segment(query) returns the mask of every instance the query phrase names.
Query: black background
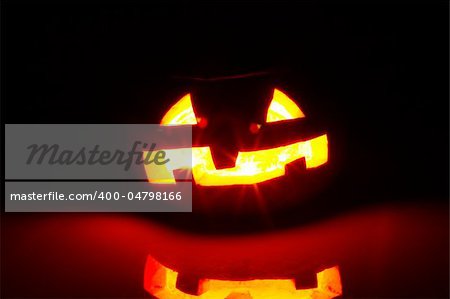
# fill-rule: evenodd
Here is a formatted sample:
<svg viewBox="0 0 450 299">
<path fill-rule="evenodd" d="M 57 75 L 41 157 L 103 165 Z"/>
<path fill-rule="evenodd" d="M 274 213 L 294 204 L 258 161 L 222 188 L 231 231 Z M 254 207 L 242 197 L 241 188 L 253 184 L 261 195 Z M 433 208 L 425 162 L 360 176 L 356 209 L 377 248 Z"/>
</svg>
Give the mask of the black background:
<svg viewBox="0 0 450 299">
<path fill-rule="evenodd" d="M 310 116 L 331 126 L 336 132 L 335 138 L 342 141 L 341 168 L 337 181 L 345 197 L 340 199 L 341 207 L 350 209 L 357 205 L 387 201 L 394 202 L 444 203 L 448 203 L 448 110 L 448 2 L 424 3 L 344 3 L 276 2 L 156 3 L 151 5 L 131 4 L 44 3 L 38 4 L 3 1 L 2 10 L 2 115 L 5 123 L 157 123 L 165 111 L 190 84 L 179 77 L 210 77 L 262 71 L 268 71 L 302 95 L 301 105 Z M 250 101 L 240 104 L 248 108 L 258 104 Z"/>
<path fill-rule="evenodd" d="M 4 2 L 2 19 L 3 111 L 6 123 L 157 123 L 182 90 L 177 76 L 206 77 L 262 71 L 277 71 L 298 86 L 302 95 L 302 106 L 312 106 L 318 111 L 313 118 L 325 121 L 332 117 L 334 126 L 342 127 L 346 141 L 348 164 L 359 181 L 353 187 L 374 192 L 388 191 L 403 196 L 446 196 L 448 176 L 448 78 L 447 7 L 444 2 L 433 4 L 330 4 L 314 5 L 307 3 L 226 3 L 188 5 L 181 3 L 160 5 L 24 4 Z M 242 105 L 257 106 L 253 101 Z"/>
</svg>

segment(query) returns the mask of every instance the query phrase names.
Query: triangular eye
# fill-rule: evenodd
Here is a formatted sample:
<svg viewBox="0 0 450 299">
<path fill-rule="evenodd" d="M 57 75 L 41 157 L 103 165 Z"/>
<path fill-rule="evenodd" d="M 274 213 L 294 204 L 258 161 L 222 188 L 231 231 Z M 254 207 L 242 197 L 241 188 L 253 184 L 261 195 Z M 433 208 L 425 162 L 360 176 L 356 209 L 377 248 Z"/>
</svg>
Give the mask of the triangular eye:
<svg viewBox="0 0 450 299">
<path fill-rule="evenodd" d="M 276 88 L 274 91 L 273 98 L 270 104 L 267 112 L 266 121 L 267 123 L 280 121 L 301 118 L 306 117 L 302 111 L 296 103 L 292 100 L 285 94 Z"/>
<path fill-rule="evenodd" d="M 197 123 L 196 117 L 193 108 L 190 94 L 186 94 L 186 95 L 182 97 L 179 101 L 172 106 L 164 116 L 161 121 L 161 125 L 196 125 Z"/>
</svg>

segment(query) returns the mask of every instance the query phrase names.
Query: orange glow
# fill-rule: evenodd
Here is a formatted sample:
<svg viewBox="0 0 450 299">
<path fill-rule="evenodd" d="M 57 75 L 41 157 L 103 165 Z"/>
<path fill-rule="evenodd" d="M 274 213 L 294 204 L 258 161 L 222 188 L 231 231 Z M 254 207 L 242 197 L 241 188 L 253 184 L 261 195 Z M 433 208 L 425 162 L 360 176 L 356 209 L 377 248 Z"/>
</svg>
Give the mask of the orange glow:
<svg viewBox="0 0 450 299">
<path fill-rule="evenodd" d="M 325 134 L 309 140 L 297 142 L 287 145 L 263 150 L 239 152 L 234 167 L 223 169 L 216 169 L 212 156 L 210 147 L 200 147 L 172 149 L 166 150 L 166 157 L 170 159 L 170 163 L 160 166 L 152 164 L 145 165 L 145 169 L 149 183 L 176 184 L 173 172 L 177 170 L 190 170 L 197 184 L 205 186 L 244 185 L 259 183 L 285 175 L 285 165 L 304 157 L 306 164 L 306 168 L 314 168 L 325 164 L 328 160 L 328 142 L 327 135 Z M 266 122 L 274 122 L 305 117 L 300 108 L 285 94 L 275 88 L 272 100 L 268 109 Z M 197 119 L 193 109 L 190 94 L 187 94 L 171 107 L 162 119 L 161 125 L 197 125 Z"/>
<path fill-rule="evenodd" d="M 296 119 L 306 117 L 302 111 L 294 101 L 289 98 L 286 94 L 277 89 L 274 90 L 273 98 L 269 106 L 266 117 L 266 122 L 268 123 L 272 122 L 276 122 L 284 120 Z"/>
<path fill-rule="evenodd" d="M 176 286 L 178 276 L 177 272 L 162 265 L 152 257 L 148 255 L 144 277 L 144 288 L 152 295 L 160 299 L 170 299 L 174 298 L 183 299 L 215 299 L 238 298 L 263 299 L 275 298 L 280 299 L 311 299 L 316 298 L 327 299 L 336 297 L 342 295 L 342 289 L 339 270 L 337 266 L 323 270 L 317 274 L 317 287 L 310 289 L 296 289 L 295 283 L 295 279 L 259 279 L 238 281 L 226 280 L 205 279 L 199 280 L 198 295 L 193 295 L 182 292 Z"/>
<path fill-rule="evenodd" d="M 267 123 L 293 119 L 303 118 L 305 115 L 296 103 L 292 100 L 284 93 L 277 89 L 274 89 L 273 97 L 268 109 L 266 117 L 266 121 Z M 161 121 L 161 125 L 197 125 L 197 120 L 193 108 L 190 94 L 186 94 L 175 104 L 174 104 L 164 116 Z"/>
<path fill-rule="evenodd" d="M 172 106 L 162 119 L 161 124 L 164 125 L 196 125 L 197 123 L 196 117 L 193 108 L 190 94 L 187 94 L 180 99 L 177 103 Z"/>
<path fill-rule="evenodd" d="M 160 166 L 153 164 L 144 165 L 150 183 L 175 183 L 174 170 L 185 169 L 190 169 L 197 185 L 210 186 L 239 185 L 255 184 L 285 175 L 285 165 L 305 157 L 306 168 L 312 168 L 320 166 L 327 162 L 328 158 L 328 148 L 327 135 L 325 134 L 310 140 L 299 142 L 284 146 L 263 150 L 244 152 L 239 152 L 236 160 L 235 167 L 223 169 L 216 169 L 209 147 L 199 147 L 165 150 L 166 156 L 171 162 Z M 192 162 L 189 155 L 192 154 Z M 144 151 L 144 156 L 148 153 Z"/>
</svg>

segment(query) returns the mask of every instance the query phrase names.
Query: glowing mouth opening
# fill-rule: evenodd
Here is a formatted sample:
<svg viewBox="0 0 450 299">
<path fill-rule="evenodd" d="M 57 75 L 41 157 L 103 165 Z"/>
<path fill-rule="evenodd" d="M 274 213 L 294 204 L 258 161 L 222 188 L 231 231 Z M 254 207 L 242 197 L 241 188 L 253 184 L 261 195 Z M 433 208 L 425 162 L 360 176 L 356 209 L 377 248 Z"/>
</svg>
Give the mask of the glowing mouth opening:
<svg viewBox="0 0 450 299">
<path fill-rule="evenodd" d="M 170 158 L 170 163 L 160 166 L 156 166 L 152 164 L 145 165 L 145 169 L 147 176 L 149 182 L 159 184 L 176 184 L 174 173 L 175 170 L 190 170 L 197 185 L 209 186 L 244 185 L 255 184 L 276 178 L 284 175 L 286 165 L 304 157 L 307 169 L 314 168 L 325 164 L 328 160 L 328 142 L 327 135 L 325 134 L 307 141 L 302 141 L 275 148 L 255 151 L 241 152 L 239 151 L 234 168 L 216 169 L 211 152 L 210 147 L 200 147 L 172 149 L 166 150 L 166 157 Z M 143 153 L 147 156 L 147 151 Z"/>
<path fill-rule="evenodd" d="M 179 290 L 176 285 L 178 276 L 177 272 L 162 265 L 152 257 L 148 255 L 144 278 L 144 287 L 149 293 L 157 298 L 164 299 L 174 298 L 183 299 L 192 299 L 196 298 L 207 299 L 241 298 L 254 299 L 272 298 L 287 299 L 297 299 L 318 298 L 327 299 L 336 297 L 342 295 L 342 288 L 339 270 L 337 266 L 323 270 L 317 274 L 317 287 L 310 289 L 296 289 L 295 283 L 295 279 L 260 279 L 239 281 L 225 280 L 205 279 L 199 280 L 198 295 L 193 295 L 185 293 Z"/>
</svg>

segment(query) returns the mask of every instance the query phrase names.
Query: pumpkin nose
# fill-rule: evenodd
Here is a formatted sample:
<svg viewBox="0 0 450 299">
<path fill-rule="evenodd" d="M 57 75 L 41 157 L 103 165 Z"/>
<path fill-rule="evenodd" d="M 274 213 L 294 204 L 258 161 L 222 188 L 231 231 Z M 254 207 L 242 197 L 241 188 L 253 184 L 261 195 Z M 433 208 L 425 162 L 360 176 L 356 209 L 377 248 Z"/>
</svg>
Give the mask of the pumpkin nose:
<svg viewBox="0 0 450 299">
<path fill-rule="evenodd" d="M 236 150 L 226 149 L 219 146 L 214 146 L 211 148 L 211 152 L 212 156 L 216 169 L 220 169 L 231 168 L 235 166 L 238 153 L 238 152 L 237 148 Z"/>
<path fill-rule="evenodd" d="M 233 123 L 227 122 L 222 122 L 213 128 L 214 132 L 212 135 L 215 137 L 210 146 L 211 150 L 212 157 L 215 164 L 216 169 L 231 168 L 235 166 L 236 160 L 239 150 L 239 126 Z"/>
</svg>

